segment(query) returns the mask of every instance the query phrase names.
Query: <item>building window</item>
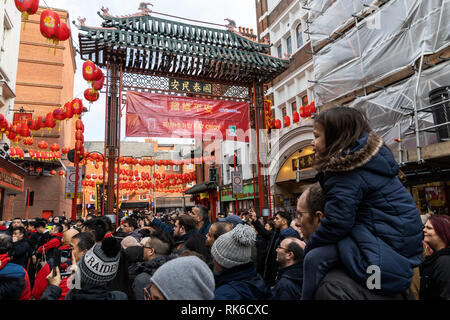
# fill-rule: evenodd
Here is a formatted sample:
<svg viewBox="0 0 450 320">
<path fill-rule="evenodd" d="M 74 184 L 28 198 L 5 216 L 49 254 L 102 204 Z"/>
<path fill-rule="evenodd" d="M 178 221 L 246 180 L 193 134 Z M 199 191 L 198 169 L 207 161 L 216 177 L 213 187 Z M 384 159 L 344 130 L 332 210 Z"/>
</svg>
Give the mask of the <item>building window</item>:
<svg viewBox="0 0 450 320">
<path fill-rule="evenodd" d="M 192 168 L 193 170 L 193 164 L 191 163 L 187 165 L 187 169 L 191 170 Z"/>
<path fill-rule="evenodd" d="M 287 109 L 288 108 L 284 107 L 282 109 L 282 114 L 283 120 L 284 118 L 287 114 Z"/>
<path fill-rule="evenodd" d="M 297 108 L 296 103 L 295 101 L 291 103 L 292 110 L 292 114 L 294 114 L 294 112 L 297 112 Z"/>
<path fill-rule="evenodd" d="M 147 200 L 147 194 L 140 194 L 139 196 L 139 200 Z"/>
<path fill-rule="evenodd" d="M 282 45 L 280 44 L 277 48 L 277 53 L 279 58 L 282 58 Z"/>
<path fill-rule="evenodd" d="M 302 27 L 300 22 L 296 29 L 297 43 L 297 48 L 300 48 L 303 44 Z"/>
<path fill-rule="evenodd" d="M 95 202 L 96 200 L 96 198 L 94 194 L 90 194 L 90 200 L 91 202 Z"/>
<path fill-rule="evenodd" d="M 170 165 L 167 165 L 166 168 L 166 170 L 170 170 Z"/>
<path fill-rule="evenodd" d="M 178 165 L 174 165 L 173 167 L 173 171 L 179 171 L 179 166 Z"/>
<path fill-rule="evenodd" d="M 287 50 L 288 55 L 291 55 L 292 53 L 292 40 L 290 35 L 286 40 L 286 44 Z"/>
<path fill-rule="evenodd" d="M 193 187 L 193 182 L 190 182 L 186 185 L 189 187 Z"/>
<path fill-rule="evenodd" d="M 122 194 L 122 200 L 126 200 L 125 201 L 129 200 L 129 195 L 128 194 L 124 194 L 123 196 Z"/>
<path fill-rule="evenodd" d="M 306 95 L 302 97 L 302 106 L 304 106 L 308 105 L 308 99 L 307 95 Z"/>
<path fill-rule="evenodd" d="M 155 171 L 158 170 L 158 165 L 155 164 L 154 168 L 155 166 Z"/>
</svg>

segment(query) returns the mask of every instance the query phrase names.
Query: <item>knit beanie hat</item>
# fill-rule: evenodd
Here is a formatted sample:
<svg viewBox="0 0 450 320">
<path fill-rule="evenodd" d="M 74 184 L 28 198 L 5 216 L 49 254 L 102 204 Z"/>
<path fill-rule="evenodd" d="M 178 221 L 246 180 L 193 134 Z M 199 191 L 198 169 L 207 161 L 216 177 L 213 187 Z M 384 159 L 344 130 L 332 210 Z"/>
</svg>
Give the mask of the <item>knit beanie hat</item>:
<svg viewBox="0 0 450 320">
<path fill-rule="evenodd" d="M 87 252 L 83 256 L 79 263 L 78 269 L 80 276 L 81 287 L 84 288 L 98 286 L 103 286 L 115 278 L 118 269 L 120 257 L 120 244 L 117 239 L 110 237 L 103 240 L 101 244 L 96 244 Z"/>
<path fill-rule="evenodd" d="M 214 276 L 208 265 L 199 258 L 195 256 L 184 256 L 168 261 L 156 270 L 151 279 L 151 281 L 161 292 L 167 300 L 212 300 L 214 297 L 215 283 Z"/>
<path fill-rule="evenodd" d="M 256 241 L 256 232 L 249 225 L 239 224 L 230 231 L 218 237 L 212 246 L 211 251 L 212 256 L 218 264 L 227 269 L 243 264 L 247 263 L 251 261 L 251 249 Z"/>
</svg>

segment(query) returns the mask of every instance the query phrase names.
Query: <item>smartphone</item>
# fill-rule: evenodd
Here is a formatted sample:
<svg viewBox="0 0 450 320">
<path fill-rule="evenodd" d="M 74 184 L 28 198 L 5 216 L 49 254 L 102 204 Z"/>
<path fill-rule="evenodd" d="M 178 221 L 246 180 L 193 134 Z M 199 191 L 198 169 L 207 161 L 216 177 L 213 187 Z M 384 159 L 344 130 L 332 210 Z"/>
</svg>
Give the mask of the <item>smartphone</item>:
<svg viewBox="0 0 450 320">
<path fill-rule="evenodd" d="M 59 267 L 60 267 L 61 261 L 61 251 L 57 249 L 58 250 L 55 250 L 53 258 L 54 258 L 53 265 L 53 277 L 55 277 L 57 273 L 56 268 Z"/>
</svg>

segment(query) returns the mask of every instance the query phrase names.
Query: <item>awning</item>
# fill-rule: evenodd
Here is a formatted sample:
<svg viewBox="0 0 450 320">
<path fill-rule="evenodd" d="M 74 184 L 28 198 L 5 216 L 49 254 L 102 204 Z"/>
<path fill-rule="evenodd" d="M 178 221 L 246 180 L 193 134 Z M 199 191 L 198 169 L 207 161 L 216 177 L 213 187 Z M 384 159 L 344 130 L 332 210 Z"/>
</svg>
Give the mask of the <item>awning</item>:
<svg viewBox="0 0 450 320">
<path fill-rule="evenodd" d="M 400 168 L 406 176 L 406 182 L 404 182 L 404 186 L 411 186 L 440 181 L 450 180 L 450 156 L 441 157 L 430 159 L 426 159 L 419 163 L 414 161 L 412 162 L 403 163 Z"/>
<path fill-rule="evenodd" d="M 148 202 L 126 202 L 121 204 L 120 209 L 124 209 L 139 208 L 148 208 Z"/>
<path fill-rule="evenodd" d="M 217 190 L 218 185 L 214 182 L 208 181 L 210 182 L 206 182 L 199 184 L 198 184 L 189 189 L 183 192 L 186 194 L 196 194 L 209 191 L 216 190 Z"/>
</svg>

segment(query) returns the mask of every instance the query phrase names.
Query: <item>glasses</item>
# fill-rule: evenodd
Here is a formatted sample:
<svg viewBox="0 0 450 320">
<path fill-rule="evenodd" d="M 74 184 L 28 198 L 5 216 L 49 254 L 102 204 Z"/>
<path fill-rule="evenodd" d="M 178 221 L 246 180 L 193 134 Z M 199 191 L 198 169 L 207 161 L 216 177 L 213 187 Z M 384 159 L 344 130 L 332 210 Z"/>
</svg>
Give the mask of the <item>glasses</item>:
<svg viewBox="0 0 450 320">
<path fill-rule="evenodd" d="M 148 246 L 143 246 L 143 248 L 152 249 L 154 249 L 152 247 Z"/>
<path fill-rule="evenodd" d="M 281 249 L 282 249 L 286 251 L 292 251 L 286 248 L 280 246 L 280 245 L 276 248 Z"/>
<path fill-rule="evenodd" d="M 144 300 L 152 300 L 152 296 L 150 292 L 150 290 L 151 284 L 150 286 L 143 289 L 143 294 Z"/>
</svg>

